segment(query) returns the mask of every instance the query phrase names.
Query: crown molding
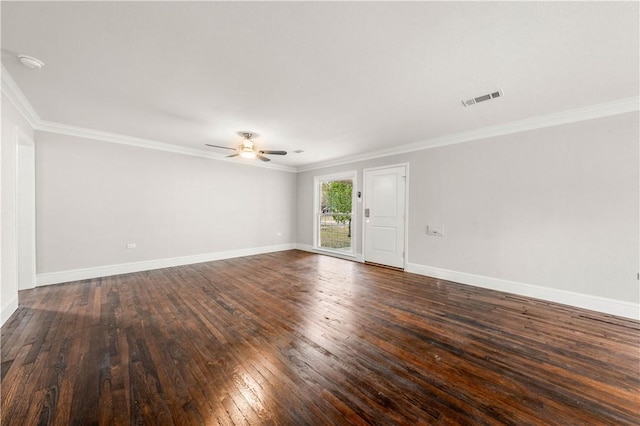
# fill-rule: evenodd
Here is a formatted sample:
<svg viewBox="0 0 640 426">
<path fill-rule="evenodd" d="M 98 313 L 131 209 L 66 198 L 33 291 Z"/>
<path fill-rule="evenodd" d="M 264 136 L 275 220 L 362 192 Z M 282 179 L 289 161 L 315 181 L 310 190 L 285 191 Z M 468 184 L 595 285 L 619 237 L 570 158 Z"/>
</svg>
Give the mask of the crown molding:
<svg viewBox="0 0 640 426">
<path fill-rule="evenodd" d="M 296 168 L 287 166 L 260 162 L 246 162 L 240 163 L 220 154 L 216 154 L 208 151 L 180 146 L 148 139 L 140 138 L 86 128 L 48 121 L 40 120 L 35 127 L 35 130 L 46 132 L 102 141 L 162 151 L 223 161 L 239 165 L 246 165 L 296 173 Z"/>
<path fill-rule="evenodd" d="M 295 173 L 297 169 L 293 167 L 262 162 L 238 162 L 227 158 L 226 156 L 199 149 L 185 147 L 153 140 L 124 135 L 76 126 L 50 121 L 42 120 L 6 69 L 2 65 L 1 83 L 2 91 L 34 130 L 71 136 L 144 148 L 223 161 L 238 165 L 259 167 Z"/>
<path fill-rule="evenodd" d="M 533 117 L 504 124 L 496 125 L 456 134 L 448 135 L 377 151 L 362 155 L 356 155 L 342 158 L 338 160 L 321 162 L 299 167 L 296 171 L 303 172 L 384 157 L 466 142 L 539 129 L 583 121 L 617 115 L 640 110 L 640 96 L 637 96 L 589 106 L 541 116 Z"/>
<path fill-rule="evenodd" d="M 1 91 L 17 109 L 34 130 L 40 118 L 32 106 L 4 66 L 2 66 L 1 73 Z"/>
<path fill-rule="evenodd" d="M 438 137 L 365 154 L 345 157 L 334 161 L 330 160 L 298 167 L 294 167 L 258 162 L 241 164 L 290 172 L 303 172 L 395 155 L 466 142 L 550 127 L 616 115 L 640 110 L 640 95 L 613 101 L 541 116 L 533 117 L 504 124 L 496 125 L 460 133 Z M 240 164 L 223 156 L 202 150 L 151 140 L 42 120 L 3 65 L 2 68 L 2 91 L 28 122 L 36 130 L 139 147 L 230 162 Z"/>
</svg>

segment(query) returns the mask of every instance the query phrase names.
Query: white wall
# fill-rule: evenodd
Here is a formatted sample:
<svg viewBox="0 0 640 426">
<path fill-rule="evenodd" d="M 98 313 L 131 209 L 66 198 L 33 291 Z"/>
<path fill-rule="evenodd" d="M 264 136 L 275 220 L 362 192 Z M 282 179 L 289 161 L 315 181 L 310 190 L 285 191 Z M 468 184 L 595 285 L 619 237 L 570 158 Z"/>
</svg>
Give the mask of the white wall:
<svg viewBox="0 0 640 426">
<path fill-rule="evenodd" d="M 41 132 L 36 132 L 37 271 L 40 285 L 85 276 L 94 276 L 211 259 L 254 252 L 291 248 L 295 242 L 296 177 L 293 173 L 80 138 Z M 136 243 L 137 249 L 126 249 L 127 243 Z M 109 267 L 135 264 L 135 268 Z"/>
<path fill-rule="evenodd" d="M 638 302 L 638 238 L 639 234 L 638 115 L 633 113 L 496 138 L 482 142 L 462 144 L 421 152 L 413 160 L 421 166 L 412 168 L 412 192 L 409 234 L 415 237 L 410 240 L 409 250 L 412 263 L 425 265 L 631 302 Z M 429 223 L 445 225 L 446 237 L 425 237 L 424 226 Z"/>
<path fill-rule="evenodd" d="M 0 323 L 4 323 L 15 310 L 18 305 L 16 238 L 16 206 L 15 202 L 16 178 L 16 147 L 14 137 L 16 128 L 28 138 L 33 139 L 33 130 L 11 102 L 2 93 L 1 134 L 1 185 L 0 190 L 1 212 L 1 266 L 0 275 L 1 279 L 0 286 Z"/>
<path fill-rule="evenodd" d="M 640 285 L 636 275 L 640 269 L 639 152 L 639 115 L 635 112 L 536 130 L 300 173 L 298 177 L 298 242 L 307 248 L 312 241 L 313 176 L 358 169 L 358 182 L 362 185 L 362 169 L 387 164 L 410 162 L 408 241 L 408 270 L 415 272 L 630 316 L 637 317 Z M 429 225 L 444 225 L 446 235 L 441 237 L 426 236 L 425 227 Z M 361 228 L 361 206 L 358 206 L 356 230 Z M 358 241 L 357 252 L 363 253 Z"/>
<path fill-rule="evenodd" d="M 37 270 L 41 284 L 121 272 L 144 269 L 165 266 L 170 258 L 177 264 L 289 247 L 296 242 L 303 248 L 312 245 L 313 176 L 357 169 L 358 190 L 363 190 L 362 169 L 398 163 L 410 162 L 408 270 L 420 273 L 616 313 L 607 300 L 637 310 L 640 286 L 636 278 L 640 254 L 638 116 L 636 112 L 310 171 L 297 174 L 41 132 L 36 133 Z M 16 125 L 30 138 L 33 130 L 3 95 L 1 168 L 2 180 L 2 242 L 1 295 L 2 322 L 18 307 L 15 268 L 15 152 L 13 129 Z M 361 254 L 361 204 L 357 204 L 354 225 L 357 253 Z M 423 230 L 427 224 L 445 225 L 445 237 L 427 237 Z M 127 250 L 126 243 L 137 243 L 137 249 Z M 602 298 L 605 307 L 596 306 Z"/>
</svg>

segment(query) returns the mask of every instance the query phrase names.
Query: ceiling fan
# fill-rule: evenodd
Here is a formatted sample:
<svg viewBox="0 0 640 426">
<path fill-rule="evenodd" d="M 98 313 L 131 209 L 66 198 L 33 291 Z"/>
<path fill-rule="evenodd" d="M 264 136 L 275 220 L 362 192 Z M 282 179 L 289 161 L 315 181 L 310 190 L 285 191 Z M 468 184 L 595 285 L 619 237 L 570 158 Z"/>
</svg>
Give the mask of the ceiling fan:
<svg viewBox="0 0 640 426">
<path fill-rule="evenodd" d="M 209 144 L 204 145 L 217 148 L 227 149 L 236 151 L 236 153 L 226 157 L 233 157 L 240 156 L 244 158 L 257 158 L 264 162 L 272 161 L 263 155 L 286 155 L 287 151 L 275 150 L 258 150 L 256 149 L 252 139 L 257 135 L 250 132 L 238 132 L 243 138 L 242 143 L 237 148 L 233 148 Z"/>
</svg>

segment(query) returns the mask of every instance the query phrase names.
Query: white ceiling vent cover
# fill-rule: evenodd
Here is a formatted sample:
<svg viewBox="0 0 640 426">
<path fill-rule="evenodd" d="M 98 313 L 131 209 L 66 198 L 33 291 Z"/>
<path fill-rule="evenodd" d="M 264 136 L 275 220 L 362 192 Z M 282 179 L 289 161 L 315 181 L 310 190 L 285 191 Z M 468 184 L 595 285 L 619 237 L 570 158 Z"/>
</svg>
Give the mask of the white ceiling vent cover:
<svg viewBox="0 0 640 426">
<path fill-rule="evenodd" d="M 496 98 L 501 97 L 504 95 L 502 90 L 501 90 L 494 92 L 484 95 L 470 99 L 465 101 L 463 99 L 462 103 L 465 107 L 476 104 L 480 102 L 481 102 Z"/>
</svg>

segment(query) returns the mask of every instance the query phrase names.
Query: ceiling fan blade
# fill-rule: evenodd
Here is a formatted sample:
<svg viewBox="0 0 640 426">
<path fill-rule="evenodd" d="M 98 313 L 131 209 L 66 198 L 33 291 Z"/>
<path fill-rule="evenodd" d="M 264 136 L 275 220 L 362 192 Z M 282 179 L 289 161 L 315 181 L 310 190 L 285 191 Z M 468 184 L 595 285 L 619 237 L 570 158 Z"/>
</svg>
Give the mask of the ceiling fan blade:
<svg viewBox="0 0 640 426">
<path fill-rule="evenodd" d="M 276 150 L 263 150 L 258 152 L 262 153 L 260 154 L 278 155 L 287 155 L 287 153 L 286 151 Z"/>
<path fill-rule="evenodd" d="M 234 150 L 235 152 L 236 148 L 232 148 L 221 146 L 209 144 L 204 144 L 207 146 L 218 148 L 233 150 Z"/>
<path fill-rule="evenodd" d="M 256 157 L 261 160 L 266 162 L 271 161 L 270 159 L 259 154 L 257 154 Z"/>
<path fill-rule="evenodd" d="M 229 158 L 238 156 L 241 155 L 237 153 L 235 154 L 234 154 L 226 156 L 226 158 Z"/>
</svg>

